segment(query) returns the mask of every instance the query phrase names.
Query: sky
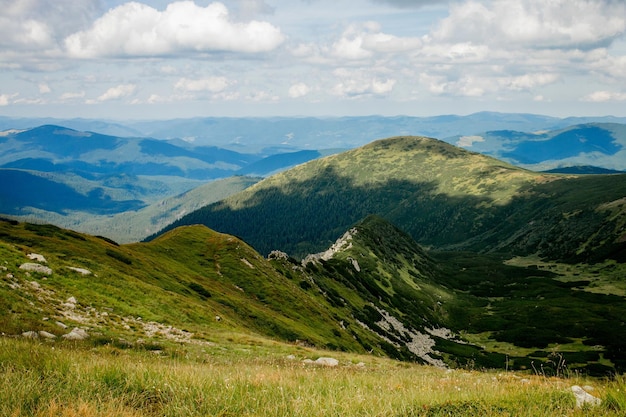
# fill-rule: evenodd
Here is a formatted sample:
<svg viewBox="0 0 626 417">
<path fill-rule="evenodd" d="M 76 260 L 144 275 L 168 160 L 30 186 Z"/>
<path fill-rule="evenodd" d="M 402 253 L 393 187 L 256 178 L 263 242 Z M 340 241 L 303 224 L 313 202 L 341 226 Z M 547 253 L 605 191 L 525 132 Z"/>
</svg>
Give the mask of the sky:
<svg viewBox="0 0 626 417">
<path fill-rule="evenodd" d="M 117 119 L 163 119 L 197 117 L 410 115 L 468 114 L 483 111 L 535 113 L 553 116 L 626 116 L 626 0 L 221 0 L 170 1 L 166 0 L 0 0 L 0 116 Z"/>
</svg>

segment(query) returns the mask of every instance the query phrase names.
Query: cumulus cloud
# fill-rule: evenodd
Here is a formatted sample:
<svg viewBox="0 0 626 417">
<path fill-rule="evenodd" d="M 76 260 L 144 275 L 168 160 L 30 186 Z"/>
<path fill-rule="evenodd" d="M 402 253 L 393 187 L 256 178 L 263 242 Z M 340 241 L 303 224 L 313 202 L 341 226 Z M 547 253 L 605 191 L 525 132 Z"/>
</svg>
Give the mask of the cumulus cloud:
<svg viewBox="0 0 626 417">
<path fill-rule="evenodd" d="M 481 97 L 485 95 L 508 91 L 519 92 L 531 92 L 535 89 L 551 84 L 560 79 L 559 75 L 548 73 L 534 73 L 519 75 L 508 75 L 494 74 L 487 71 L 483 73 L 470 73 L 457 76 L 453 73 L 447 72 L 440 74 L 435 74 L 428 72 L 420 74 L 419 79 L 421 84 L 426 86 L 427 90 L 434 95 L 440 95 L 474 97 Z"/>
<path fill-rule="evenodd" d="M 532 74 L 526 74 L 518 76 L 501 78 L 501 84 L 511 90 L 516 91 L 529 91 L 537 87 L 538 87 L 554 83 L 560 78 L 558 74 L 548 73 L 536 73 Z"/>
<path fill-rule="evenodd" d="M 584 97 L 582 101 L 595 102 L 597 103 L 602 102 L 611 102 L 626 101 L 626 93 L 607 91 L 596 91 Z"/>
<path fill-rule="evenodd" d="M 0 94 L 0 106 L 8 106 L 14 98 L 18 96 L 17 92 L 13 94 Z"/>
<path fill-rule="evenodd" d="M 442 21 L 433 36 L 440 41 L 455 42 L 470 42 L 489 45 L 510 46 L 522 46 L 533 49 L 539 48 L 590 49 L 608 45 L 615 39 L 623 34 L 626 29 L 626 2 L 599 0 L 554 0 L 547 2 L 543 0 L 494 0 L 490 2 L 469 0 L 462 3 L 454 3 L 450 9 L 450 15 Z"/>
<path fill-rule="evenodd" d="M 195 79 L 182 78 L 175 84 L 175 88 L 189 92 L 194 92 L 207 91 L 216 93 L 224 90 L 232 84 L 234 84 L 225 77 L 207 77 L 209 78 Z"/>
<path fill-rule="evenodd" d="M 95 100 L 89 100 L 88 103 L 92 104 L 98 102 L 104 102 L 108 101 L 117 100 L 131 96 L 135 92 L 136 88 L 136 84 L 124 84 L 109 88 L 106 92 L 101 95 Z"/>
<path fill-rule="evenodd" d="M 99 0 L 0 0 L 0 40 L 0 44 L 6 50 L 12 50 L 18 52 L 50 50 L 57 49 L 59 42 L 65 37 L 78 30 L 82 29 L 95 16 L 99 9 Z"/>
<path fill-rule="evenodd" d="M 70 101 L 83 98 L 87 95 L 85 91 L 81 91 L 79 92 L 67 92 L 62 94 L 59 98 L 62 101 Z"/>
<path fill-rule="evenodd" d="M 382 32 L 379 24 L 375 22 L 366 22 L 364 23 L 351 25 L 344 31 L 342 35 L 330 48 L 331 54 L 336 57 L 346 59 L 362 59 L 371 57 L 377 54 L 384 54 L 401 53 L 417 49 L 422 46 L 422 42 L 420 38 L 414 37 L 400 37 Z"/>
<path fill-rule="evenodd" d="M 343 97 L 353 97 L 351 98 L 366 96 L 384 96 L 391 93 L 398 80 L 389 78 L 383 79 L 376 77 L 372 77 L 367 73 L 360 71 L 350 71 L 343 69 L 338 69 L 333 73 L 341 80 L 335 84 L 331 91 L 332 95 Z"/>
<path fill-rule="evenodd" d="M 134 56 L 138 57 L 175 55 L 187 52 L 204 52 L 221 51 L 251 53 L 270 51 L 274 49 L 286 39 L 279 29 L 267 22 L 251 21 L 246 23 L 234 22 L 229 15 L 228 9 L 221 3 L 216 2 L 204 7 L 198 6 L 192 1 L 177 1 L 169 4 L 163 12 L 141 3 L 132 2 L 116 7 L 94 22 L 91 28 L 68 36 L 65 41 L 66 50 L 70 56 L 81 58 Z"/>
<path fill-rule="evenodd" d="M 51 92 L 52 91 L 50 87 L 47 83 L 43 82 L 38 84 L 38 88 L 40 93 L 43 94 L 47 94 Z"/>
<path fill-rule="evenodd" d="M 290 87 L 288 93 L 289 97 L 294 98 L 299 98 L 308 95 L 312 90 L 309 86 L 304 83 L 296 83 Z"/>
</svg>

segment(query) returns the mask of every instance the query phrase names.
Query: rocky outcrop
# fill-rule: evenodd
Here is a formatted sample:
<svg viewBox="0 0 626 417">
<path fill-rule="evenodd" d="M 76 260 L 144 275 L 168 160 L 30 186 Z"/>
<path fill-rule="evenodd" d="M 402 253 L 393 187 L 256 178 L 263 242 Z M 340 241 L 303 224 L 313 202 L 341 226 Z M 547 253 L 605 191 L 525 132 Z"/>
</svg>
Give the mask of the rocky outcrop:
<svg viewBox="0 0 626 417">
<path fill-rule="evenodd" d="M 302 265 L 305 266 L 309 263 L 314 262 L 319 262 L 319 260 L 326 260 L 332 259 L 335 254 L 341 251 L 349 249 L 352 247 L 352 241 L 353 235 L 357 234 L 358 232 L 357 228 L 353 228 L 348 231 L 332 245 L 329 249 L 324 252 L 313 254 L 307 255 L 303 261 L 302 260 Z M 359 268 L 355 265 L 355 269 L 359 270 Z"/>
<path fill-rule="evenodd" d="M 47 261 L 43 255 L 34 253 L 30 253 L 26 256 L 31 260 L 36 261 L 40 263 L 47 263 Z"/>
<path fill-rule="evenodd" d="M 339 365 L 339 361 L 337 359 L 329 357 L 319 357 L 318 359 L 314 361 L 310 359 L 307 359 L 303 360 L 303 364 L 316 365 L 328 367 L 336 367 Z"/>
<path fill-rule="evenodd" d="M 25 263 L 21 265 L 20 265 L 19 269 L 24 270 L 30 272 L 34 272 L 43 274 L 47 275 L 51 275 L 53 273 L 52 269 L 46 266 L 36 263 Z"/>
<path fill-rule="evenodd" d="M 82 275 L 91 275 L 92 273 L 91 271 L 83 268 L 73 267 L 68 267 L 68 269 L 78 273 Z"/>
<path fill-rule="evenodd" d="M 76 327 L 69 333 L 62 336 L 63 339 L 69 340 L 80 341 L 89 338 L 89 334 L 84 330 L 80 328 Z"/>
</svg>

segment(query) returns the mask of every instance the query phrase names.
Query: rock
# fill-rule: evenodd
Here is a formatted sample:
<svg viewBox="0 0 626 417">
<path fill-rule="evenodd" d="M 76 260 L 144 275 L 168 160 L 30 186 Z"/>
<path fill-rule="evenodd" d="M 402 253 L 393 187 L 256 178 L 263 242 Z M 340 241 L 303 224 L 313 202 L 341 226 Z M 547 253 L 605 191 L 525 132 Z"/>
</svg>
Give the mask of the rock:
<svg viewBox="0 0 626 417">
<path fill-rule="evenodd" d="M 50 275 L 54 272 L 48 267 L 35 263 L 25 263 L 21 265 L 20 264 L 19 270 L 20 269 L 31 272 L 35 272 Z"/>
<path fill-rule="evenodd" d="M 57 322 L 55 324 L 60 327 L 64 329 L 66 329 L 69 327 L 63 323 L 59 321 L 55 321 Z"/>
<path fill-rule="evenodd" d="M 339 361 L 336 359 L 328 357 L 319 357 L 315 362 L 316 364 L 329 367 L 335 367 L 339 365 Z"/>
<path fill-rule="evenodd" d="M 601 404 L 601 399 L 598 398 L 590 394 L 581 387 L 576 385 L 571 387 L 571 389 L 575 397 L 576 401 L 576 407 L 581 408 L 586 405 L 593 406 L 597 406 Z"/>
<path fill-rule="evenodd" d="M 69 340 L 74 340 L 78 341 L 87 339 L 89 337 L 88 333 L 84 330 L 79 328 L 74 328 L 71 332 L 62 336 L 64 339 Z"/>
<path fill-rule="evenodd" d="M 360 272 L 361 270 L 360 266 L 357 260 L 353 258 L 349 257 L 348 259 L 352 264 L 354 268 L 357 272 Z"/>
<path fill-rule="evenodd" d="M 38 254 L 34 253 L 31 253 L 26 256 L 30 259 L 38 262 L 47 263 L 47 261 L 43 255 Z"/>
<path fill-rule="evenodd" d="M 267 258 L 269 260 L 275 259 L 278 260 L 288 260 L 289 257 L 287 253 L 280 251 L 276 250 L 274 250 L 270 252 Z"/>
<path fill-rule="evenodd" d="M 92 273 L 91 271 L 83 268 L 73 267 L 69 267 L 67 268 L 82 275 L 91 275 Z"/>
<path fill-rule="evenodd" d="M 39 338 L 39 334 L 37 332 L 33 331 L 22 332 L 22 337 L 30 339 L 37 339 Z"/>
<path fill-rule="evenodd" d="M 66 300 L 66 303 L 72 304 L 76 304 L 77 302 L 76 298 L 72 296 L 70 297 Z"/>
<path fill-rule="evenodd" d="M 56 337 L 57 336 L 53 334 L 45 331 L 39 331 L 39 336 L 40 336 L 47 339 L 55 339 Z"/>
</svg>

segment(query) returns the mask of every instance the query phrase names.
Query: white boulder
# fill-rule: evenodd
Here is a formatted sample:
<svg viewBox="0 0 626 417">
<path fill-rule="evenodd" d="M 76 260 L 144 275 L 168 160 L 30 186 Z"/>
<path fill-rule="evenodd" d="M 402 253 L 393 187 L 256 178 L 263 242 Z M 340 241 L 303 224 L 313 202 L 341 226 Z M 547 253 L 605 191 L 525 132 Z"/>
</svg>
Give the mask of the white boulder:
<svg viewBox="0 0 626 417">
<path fill-rule="evenodd" d="M 587 405 L 592 406 L 597 406 L 601 404 L 601 399 L 598 398 L 590 394 L 581 387 L 574 384 L 571 388 L 576 400 L 576 408 L 582 408 Z"/>
</svg>

